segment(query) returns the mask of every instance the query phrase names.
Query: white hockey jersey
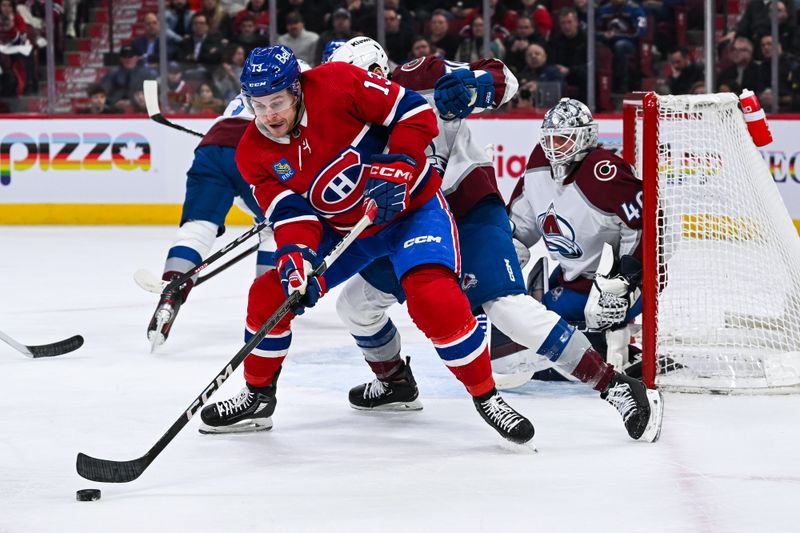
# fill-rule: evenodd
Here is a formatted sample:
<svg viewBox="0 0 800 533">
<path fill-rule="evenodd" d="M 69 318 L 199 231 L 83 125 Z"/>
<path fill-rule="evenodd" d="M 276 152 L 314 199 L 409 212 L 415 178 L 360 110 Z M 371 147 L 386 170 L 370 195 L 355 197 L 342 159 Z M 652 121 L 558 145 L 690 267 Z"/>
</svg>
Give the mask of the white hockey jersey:
<svg viewBox="0 0 800 533">
<path fill-rule="evenodd" d="M 631 167 L 623 160 L 608 150 L 596 148 L 585 157 L 561 185 L 552 178 L 550 165 L 541 147 L 537 145 L 531 154 L 523 180 L 518 183 L 509 205 L 511 219 L 515 226 L 514 236 L 529 247 L 543 237 L 551 259 L 558 262 L 562 268 L 560 283 L 580 292 L 589 292 L 605 241 L 611 244 L 617 257 L 631 255 L 641 260 L 642 196 L 642 184 L 633 174 Z"/>
<path fill-rule="evenodd" d="M 465 120 L 444 120 L 437 114 L 439 133 L 426 151 L 430 163 L 438 169 L 443 178 L 442 189 L 456 218 L 460 218 L 485 196 L 493 194 L 502 199 L 495 178 L 493 163 L 484 149 L 473 140 L 469 126 Z M 495 100 L 491 107 L 497 108 L 510 100 L 517 91 L 518 83 L 511 71 L 499 60 L 480 60 L 469 64 L 444 60 L 434 56 L 426 56 L 397 67 L 392 74 L 392 81 L 421 94 L 435 111 L 434 88 L 437 81 L 443 75 L 458 69 L 470 69 L 477 72 L 488 72 L 493 78 L 495 90 Z M 483 108 L 476 108 L 479 113 Z"/>
</svg>

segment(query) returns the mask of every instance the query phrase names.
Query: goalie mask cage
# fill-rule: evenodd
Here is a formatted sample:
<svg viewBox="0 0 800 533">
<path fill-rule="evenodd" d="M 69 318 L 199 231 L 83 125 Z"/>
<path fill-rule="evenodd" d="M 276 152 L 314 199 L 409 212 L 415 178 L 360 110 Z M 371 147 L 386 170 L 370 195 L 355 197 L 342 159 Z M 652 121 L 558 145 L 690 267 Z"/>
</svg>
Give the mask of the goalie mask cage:
<svg viewBox="0 0 800 533">
<path fill-rule="evenodd" d="M 690 392 L 800 392 L 800 239 L 767 166 L 749 135 L 735 94 L 660 96 L 651 93 L 627 94 L 623 108 L 623 158 L 636 167 L 643 180 L 643 329 L 644 377 L 648 386 Z"/>
</svg>

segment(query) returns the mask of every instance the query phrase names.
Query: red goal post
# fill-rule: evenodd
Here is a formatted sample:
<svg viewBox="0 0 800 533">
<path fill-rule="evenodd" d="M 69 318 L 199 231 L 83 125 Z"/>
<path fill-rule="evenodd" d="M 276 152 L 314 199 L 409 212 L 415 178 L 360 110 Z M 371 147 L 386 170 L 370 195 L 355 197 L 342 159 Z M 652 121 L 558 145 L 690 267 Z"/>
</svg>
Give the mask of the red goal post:
<svg viewBox="0 0 800 533">
<path fill-rule="evenodd" d="M 648 386 L 691 392 L 800 392 L 800 239 L 767 167 L 749 135 L 735 94 L 662 96 L 651 93 L 633 93 L 625 96 L 623 107 L 623 157 L 636 168 L 643 182 L 643 307 L 642 318 L 643 376 Z"/>
</svg>

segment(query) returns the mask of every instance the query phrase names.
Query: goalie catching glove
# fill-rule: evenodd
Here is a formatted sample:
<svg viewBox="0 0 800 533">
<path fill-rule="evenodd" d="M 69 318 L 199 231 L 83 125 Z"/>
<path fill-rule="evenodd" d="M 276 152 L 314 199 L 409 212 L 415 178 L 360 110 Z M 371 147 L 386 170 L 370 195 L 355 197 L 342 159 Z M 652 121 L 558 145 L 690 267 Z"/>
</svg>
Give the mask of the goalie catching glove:
<svg viewBox="0 0 800 533">
<path fill-rule="evenodd" d="M 620 274 L 612 275 L 606 270 L 598 268 L 591 291 L 584 309 L 586 324 L 588 328 L 602 331 L 619 328 L 625 326 L 627 313 L 641 295 L 640 285 L 641 281 L 641 261 L 631 256 L 622 256 L 620 263 Z M 602 255 L 606 255 L 605 247 Z M 611 246 L 606 245 L 610 251 Z"/>
<path fill-rule="evenodd" d="M 280 274 L 281 283 L 287 298 L 297 291 L 304 295 L 299 305 L 291 310 L 296 314 L 303 314 L 305 307 L 313 307 L 326 291 L 326 284 L 323 276 L 311 276 L 312 272 L 321 262 L 315 252 L 309 247 L 291 244 L 283 246 L 276 251 L 274 255 L 277 270 Z"/>
<path fill-rule="evenodd" d="M 414 159 L 406 155 L 398 154 L 373 155 L 368 179 L 364 193 L 366 204 L 370 198 L 374 200 L 377 207 L 377 213 L 373 223 L 377 225 L 387 224 L 409 206 L 409 183 L 414 175 L 416 163 Z"/>
<path fill-rule="evenodd" d="M 492 106 L 495 95 L 494 80 L 489 72 L 481 71 L 474 71 L 467 69 L 458 69 L 441 77 L 435 84 L 434 95 L 435 104 L 442 118 L 446 120 L 464 119 L 473 111 L 476 105 L 482 108 L 488 108 Z"/>
</svg>

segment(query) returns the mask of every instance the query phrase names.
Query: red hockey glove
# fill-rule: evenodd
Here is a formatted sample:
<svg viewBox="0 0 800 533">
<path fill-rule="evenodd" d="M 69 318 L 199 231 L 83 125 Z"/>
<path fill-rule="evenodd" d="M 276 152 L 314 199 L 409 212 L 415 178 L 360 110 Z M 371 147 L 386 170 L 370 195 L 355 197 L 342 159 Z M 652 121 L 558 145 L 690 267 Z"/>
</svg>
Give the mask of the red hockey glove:
<svg viewBox="0 0 800 533">
<path fill-rule="evenodd" d="M 313 307 L 326 291 L 326 284 L 323 276 L 311 276 L 312 272 L 321 262 L 315 252 L 308 247 L 291 244 L 281 247 L 274 253 L 274 257 L 284 291 L 289 298 L 294 292 L 299 292 L 304 295 L 300 301 L 300 305 L 292 310 L 296 314 L 302 314 L 306 307 Z"/>
<path fill-rule="evenodd" d="M 364 193 L 365 197 L 373 199 L 377 206 L 377 214 L 373 223 L 377 225 L 387 224 L 409 206 L 409 184 L 414 176 L 416 162 L 410 156 L 399 154 L 373 155 L 369 176 Z"/>
</svg>

